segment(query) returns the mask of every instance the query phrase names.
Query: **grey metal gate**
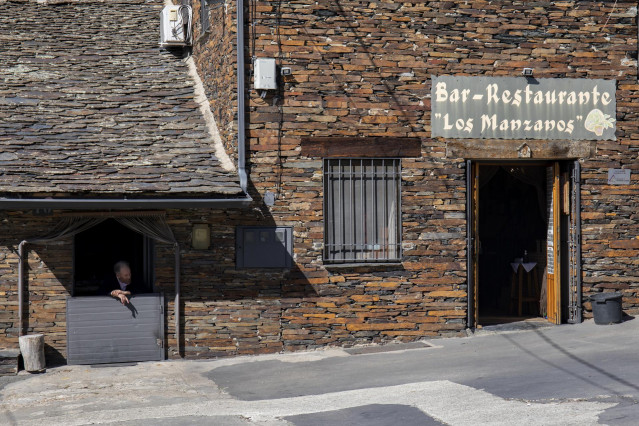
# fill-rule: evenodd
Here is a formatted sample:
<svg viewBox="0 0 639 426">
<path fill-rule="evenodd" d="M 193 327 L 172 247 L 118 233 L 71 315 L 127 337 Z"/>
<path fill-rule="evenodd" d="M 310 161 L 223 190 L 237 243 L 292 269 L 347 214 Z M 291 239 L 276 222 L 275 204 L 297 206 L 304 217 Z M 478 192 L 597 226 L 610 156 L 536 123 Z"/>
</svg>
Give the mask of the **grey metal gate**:
<svg viewBox="0 0 639 426">
<path fill-rule="evenodd" d="M 571 200 L 569 235 L 569 288 L 568 319 L 568 323 L 580 323 L 582 320 L 582 287 L 581 276 L 581 227 L 580 212 L 581 208 L 580 191 L 580 164 L 577 159 L 571 166 Z"/>
<path fill-rule="evenodd" d="M 164 294 L 154 293 L 132 296 L 129 305 L 122 305 L 119 301 L 107 296 L 81 297 L 67 297 L 67 364 L 92 364 L 164 360 Z"/>
</svg>

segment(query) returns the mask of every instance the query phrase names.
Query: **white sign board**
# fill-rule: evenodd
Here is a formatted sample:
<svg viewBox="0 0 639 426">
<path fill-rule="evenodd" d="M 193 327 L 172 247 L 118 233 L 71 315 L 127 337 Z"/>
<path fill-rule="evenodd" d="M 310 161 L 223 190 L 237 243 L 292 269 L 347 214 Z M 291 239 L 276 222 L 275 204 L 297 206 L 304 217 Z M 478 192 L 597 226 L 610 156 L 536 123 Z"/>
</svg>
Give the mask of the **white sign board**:
<svg viewBox="0 0 639 426">
<path fill-rule="evenodd" d="M 608 185 L 626 185 L 630 184 L 630 179 L 631 173 L 630 169 L 608 169 Z"/>
<path fill-rule="evenodd" d="M 431 119 L 433 137 L 482 139 L 595 140 L 615 140 L 616 102 L 616 80 L 594 79 L 498 77 L 445 76 L 432 76 Z"/>
</svg>

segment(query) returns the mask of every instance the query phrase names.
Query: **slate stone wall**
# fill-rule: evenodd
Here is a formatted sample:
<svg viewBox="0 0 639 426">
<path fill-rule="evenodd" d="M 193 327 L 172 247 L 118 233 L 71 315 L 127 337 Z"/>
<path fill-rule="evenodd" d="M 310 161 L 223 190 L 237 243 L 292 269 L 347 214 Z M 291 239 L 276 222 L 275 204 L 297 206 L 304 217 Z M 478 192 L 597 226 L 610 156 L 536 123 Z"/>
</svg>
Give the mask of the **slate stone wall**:
<svg viewBox="0 0 639 426">
<path fill-rule="evenodd" d="M 202 31 L 200 16 L 202 10 L 200 0 L 193 0 L 192 5 L 194 16 L 194 42 L 192 50 L 194 58 L 197 64 L 200 76 L 205 85 L 207 98 L 210 102 L 212 112 L 228 154 L 235 160 L 237 155 L 237 126 L 236 116 L 237 112 L 236 69 L 236 9 L 235 2 L 212 2 L 209 7 L 209 17 L 211 24 L 206 32 Z"/>
<path fill-rule="evenodd" d="M 382 336 L 395 337 L 442 334 L 454 327 L 453 331 L 464 327 L 451 321 L 451 316 L 458 315 L 450 303 L 425 303 L 420 293 L 429 290 L 434 297 L 448 297 L 444 286 L 414 283 L 383 267 L 377 274 L 351 270 L 344 273 L 332 274 L 298 262 L 292 269 L 236 269 L 235 232 L 237 225 L 272 225 L 260 211 L 232 210 L 223 211 L 203 210 L 167 211 L 167 220 L 180 244 L 182 313 L 181 330 L 184 355 L 190 358 L 262 353 L 370 342 Z M 26 245 L 25 325 L 27 333 L 43 333 L 45 337 L 47 363 L 64 362 L 66 355 L 66 298 L 72 294 L 73 244 L 69 241 L 61 245 Z M 5 228 L 0 246 L 1 271 L 0 292 L 3 296 L 3 308 L 0 314 L 0 347 L 17 347 L 18 335 L 17 248 L 20 241 L 45 234 L 60 221 L 60 211 L 48 216 L 39 216 L 29 212 L 4 213 L 1 219 Z M 156 247 L 156 290 L 165 293 L 167 356 L 178 357 L 175 333 L 174 251 L 172 246 L 158 243 Z M 190 239 L 192 226 L 197 223 L 210 225 L 213 232 L 210 250 L 192 250 Z M 395 317 L 403 320 L 391 323 Z"/>
<path fill-rule="evenodd" d="M 216 210 L 167 211 L 167 219 L 181 247 L 182 343 L 187 357 L 203 357 L 277 351 L 282 348 L 280 322 L 282 297 L 288 276 L 296 276 L 294 271 L 235 271 L 235 225 L 256 223 L 255 215 L 242 210 L 214 211 Z M 66 321 L 66 300 L 73 292 L 73 243 L 70 239 L 60 244 L 26 244 L 25 249 L 25 261 L 24 323 L 26 334 L 41 333 L 45 336 L 47 362 L 51 365 L 60 362 L 65 362 L 67 334 Z M 30 211 L 0 213 L 3 230 L 0 240 L 0 292 L 2 299 L 0 314 L 0 348 L 17 348 L 19 331 L 18 314 L 18 245 L 22 240 L 46 235 L 62 218 L 57 210 L 51 215 L 39 216 Z M 174 249 L 172 245 L 156 243 L 156 291 L 165 293 L 167 353 L 169 357 L 176 357 L 175 324 Z M 196 250 L 191 248 L 190 236 L 194 223 L 210 225 L 214 231 L 210 250 Z"/>
<path fill-rule="evenodd" d="M 582 161 L 583 296 L 586 319 L 591 315 L 587 297 L 594 292 L 622 289 L 626 312 L 639 311 L 638 276 L 634 267 L 638 247 L 636 218 L 637 180 L 634 175 L 637 152 L 637 48 L 636 3 L 625 2 L 567 1 L 563 2 L 485 1 L 373 2 L 364 1 L 318 2 L 302 0 L 278 3 L 258 2 L 247 5 L 247 14 L 255 17 L 247 27 L 247 57 L 276 57 L 279 67 L 291 67 L 293 76 L 281 79 L 281 89 L 262 98 L 254 89 L 249 91 L 248 124 L 252 194 L 268 221 L 295 226 L 295 262 L 313 286 L 315 297 L 283 301 L 282 342 L 287 349 L 399 339 L 408 340 L 425 336 L 460 334 L 465 326 L 466 304 L 465 195 L 465 166 L 462 159 L 446 156 L 446 140 L 430 138 L 430 76 L 443 74 L 519 76 L 524 67 L 533 67 L 537 77 L 617 79 L 617 141 L 597 142 L 594 156 Z M 300 138 L 307 136 L 405 136 L 422 138 L 422 158 L 402 159 L 403 262 L 397 266 L 342 268 L 323 266 L 321 256 L 323 235 L 321 159 L 300 157 Z M 607 168 L 632 168 L 631 186 L 607 186 Z M 278 195 L 275 205 L 267 210 L 260 203 L 266 191 Z"/>
<path fill-rule="evenodd" d="M 466 293 L 454 284 L 446 284 L 447 278 L 428 280 L 422 264 L 406 262 L 407 265 L 365 267 L 343 271 L 328 271 L 315 265 L 318 257 L 307 254 L 320 237 L 310 236 L 298 221 L 279 221 L 279 225 L 294 226 L 296 264 L 290 269 L 236 269 L 235 230 L 237 225 L 274 225 L 274 218 L 263 211 L 230 210 L 223 212 L 192 210 L 168 212 L 167 219 L 181 245 L 183 334 L 186 357 L 207 357 L 262 353 L 323 347 L 327 345 L 348 345 L 393 339 L 411 340 L 425 335 L 431 336 L 457 334 L 464 328 L 463 297 Z M 156 283 L 167 295 L 167 332 L 170 356 L 175 356 L 173 293 L 173 248 L 159 244 L 156 248 Z M 207 223 L 213 228 L 211 250 L 195 250 L 190 248 L 190 234 L 193 223 Z M 420 280 L 410 267 L 425 275 Z"/>
<path fill-rule="evenodd" d="M 66 347 L 66 297 L 72 292 L 72 244 L 58 245 L 39 246 L 33 251 L 34 246 L 26 245 L 25 266 L 24 271 L 27 278 L 24 295 L 24 315 L 29 319 L 26 329 L 27 334 L 41 333 L 45 335 L 45 351 L 48 364 L 64 361 Z M 35 216 L 30 213 L 16 212 L 2 212 L 0 215 L 3 231 L 0 236 L 0 295 L 2 295 L 2 307 L 0 311 L 0 347 L 17 349 L 19 332 L 18 315 L 18 245 L 22 240 L 47 234 L 55 223 L 50 217 Z"/>
</svg>

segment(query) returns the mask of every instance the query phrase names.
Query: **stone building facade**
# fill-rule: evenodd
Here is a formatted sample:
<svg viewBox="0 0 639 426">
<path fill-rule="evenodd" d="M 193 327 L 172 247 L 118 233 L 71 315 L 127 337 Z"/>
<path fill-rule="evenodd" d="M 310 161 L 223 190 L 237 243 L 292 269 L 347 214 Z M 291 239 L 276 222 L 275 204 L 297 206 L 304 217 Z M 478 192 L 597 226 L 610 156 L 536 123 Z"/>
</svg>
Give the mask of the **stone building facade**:
<svg viewBox="0 0 639 426">
<path fill-rule="evenodd" d="M 277 3 L 256 1 L 246 5 L 247 126 L 252 196 L 259 201 L 267 192 L 277 195 L 266 216 L 275 223 L 295 227 L 295 261 L 316 293 L 282 314 L 282 340 L 299 335 L 305 348 L 320 344 L 345 344 L 463 334 L 468 324 L 466 159 L 519 161 L 520 140 L 453 140 L 431 136 L 431 77 L 440 75 L 519 77 L 524 68 L 533 68 L 536 78 L 616 80 L 616 141 L 566 141 L 526 140 L 535 160 L 579 161 L 581 168 L 580 192 L 582 292 L 583 318 L 591 318 L 589 295 L 604 291 L 622 291 L 624 312 L 637 312 L 637 278 L 632 267 L 638 246 L 634 206 L 636 192 L 634 135 L 636 107 L 633 93 L 637 89 L 636 4 L 629 2 L 541 2 L 320 2 L 300 1 Z M 305 156 L 303 141 L 320 137 L 333 138 L 335 146 L 349 144 L 348 138 L 384 138 L 391 144 L 399 138 L 420 138 L 421 155 L 402 159 L 402 261 L 396 264 L 335 266 L 322 262 L 324 192 L 321 156 Z M 209 93 L 214 94 L 228 85 L 225 76 L 211 71 L 223 60 L 212 60 L 208 52 L 217 51 L 224 38 L 214 31 L 232 32 L 236 5 L 229 3 L 224 8 L 210 9 L 211 33 L 197 34 L 193 50 Z M 251 58 L 275 58 L 279 69 L 290 68 L 292 74 L 280 77 L 279 89 L 263 96 L 252 87 Z M 631 169 L 630 184 L 609 185 L 608 169 Z M 197 0 L 192 2 L 196 14 L 202 9 Z"/>
<path fill-rule="evenodd" d="M 159 49 L 156 37 L 162 1 L 90 1 L 41 4 L 30 1 L 0 2 L 5 19 L 19 18 L 2 53 L 0 97 L 1 191 L 5 199 L 136 199 L 153 201 L 136 209 L 160 211 L 179 244 L 181 287 L 179 317 L 176 323 L 174 246 L 157 242 L 153 258 L 153 291 L 166 294 L 165 340 L 167 357 L 215 357 L 465 335 L 478 304 L 468 286 L 468 163 L 547 166 L 551 161 L 580 163 L 581 297 L 584 318 L 591 317 L 588 296 L 601 291 L 621 290 L 624 312 L 639 310 L 639 278 L 634 269 L 639 246 L 636 212 L 637 186 L 637 11 L 635 3 L 578 1 L 546 2 L 478 1 L 380 2 L 244 1 L 243 45 L 246 91 L 238 94 L 238 3 L 192 1 L 194 30 L 192 56 L 218 130 L 214 139 L 196 100 L 197 92 L 184 57 Z M 616 140 L 526 140 L 531 158 L 520 158 L 521 140 L 432 137 L 432 76 L 519 77 L 524 68 L 533 68 L 536 78 L 616 80 Z M 49 358 L 67 358 L 66 299 L 75 295 L 74 239 L 59 245 L 28 245 L 23 324 L 18 317 L 18 246 L 21 241 L 44 235 L 68 214 L 86 209 L 2 207 L 0 347 L 16 347 L 19 331 L 44 333 Z M 326 250 L 326 172 L 333 159 L 385 159 L 400 166 L 399 255 L 386 261 L 329 262 Z M 253 269 L 238 265 L 238 227 L 282 228 L 292 230 L 291 266 Z M 243 195 L 236 168 L 224 169 L 216 137 L 234 166 L 239 166 L 239 144 L 245 144 L 250 204 L 202 208 L 165 204 L 155 208 L 153 202 L 171 199 L 237 199 Z M 262 92 L 253 88 L 254 58 L 275 58 L 278 72 L 278 90 Z M 206 225 L 211 233 L 209 249 L 192 248 L 193 225 Z M 608 184 L 609 169 L 631 170 L 629 184 Z M 238 96 L 245 99 L 245 141 L 238 140 Z M 71 15 L 82 14 L 85 25 L 65 32 Z M 69 34 L 89 43 L 70 47 Z M 109 15 L 116 32 L 99 23 Z M 112 206 L 92 209 L 107 213 L 122 210 Z M 34 30 L 33 22 L 54 22 Z M 113 14 L 94 13 L 108 6 Z M 560 320 L 567 321 L 565 301 Z M 201 31 L 207 15 L 210 25 Z"/>
</svg>

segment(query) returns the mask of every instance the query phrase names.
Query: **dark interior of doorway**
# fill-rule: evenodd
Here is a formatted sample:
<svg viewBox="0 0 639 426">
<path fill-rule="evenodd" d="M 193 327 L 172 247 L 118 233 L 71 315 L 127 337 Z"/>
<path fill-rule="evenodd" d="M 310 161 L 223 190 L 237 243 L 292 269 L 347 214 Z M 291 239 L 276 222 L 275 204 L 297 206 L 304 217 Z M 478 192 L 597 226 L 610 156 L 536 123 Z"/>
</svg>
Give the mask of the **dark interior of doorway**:
<svg viewBox="0 0 639 426">
<path fill-rule="evenodd" d="M 496 324 L 516 321 L 540 315 L 540 299 L 543 276 L 545 270 L 547 221 L 546 217 L 546 175 L 544 166 L 511 166 L 505 165 L 489 166 L 479 166 L 479 236 L 480 244 L 479 257 L 478 308 L 479 324 L 484 325 Z M 518 309 L 518 277 L 514 272 L 512 263 L 517 264 L 520 258 L 525 262 L 536 262 L 536 271 L 529 272 L 535 291 L 530 291 L 526 275 L 524 275 L 524 294 L 535 299 L 522 304 L 521 316 Z"/>
<path fill-rule="evenodd" d="M 107 220 L 81 233 L 76 235 L 74 243 L 74 287 L 73 296 L 87 296 L 98 295 L 102 293 L 103 284 L 114 277 L 113 267 L 116 262 L 123 260 L 130 264 L 132 272 L 132 280 L 139 292 L 152 292 L 149 280 L 144 276 L 145 266 L 145 238 L 140 234 L 124 226 L 112 219 Z"/>
</svg>

